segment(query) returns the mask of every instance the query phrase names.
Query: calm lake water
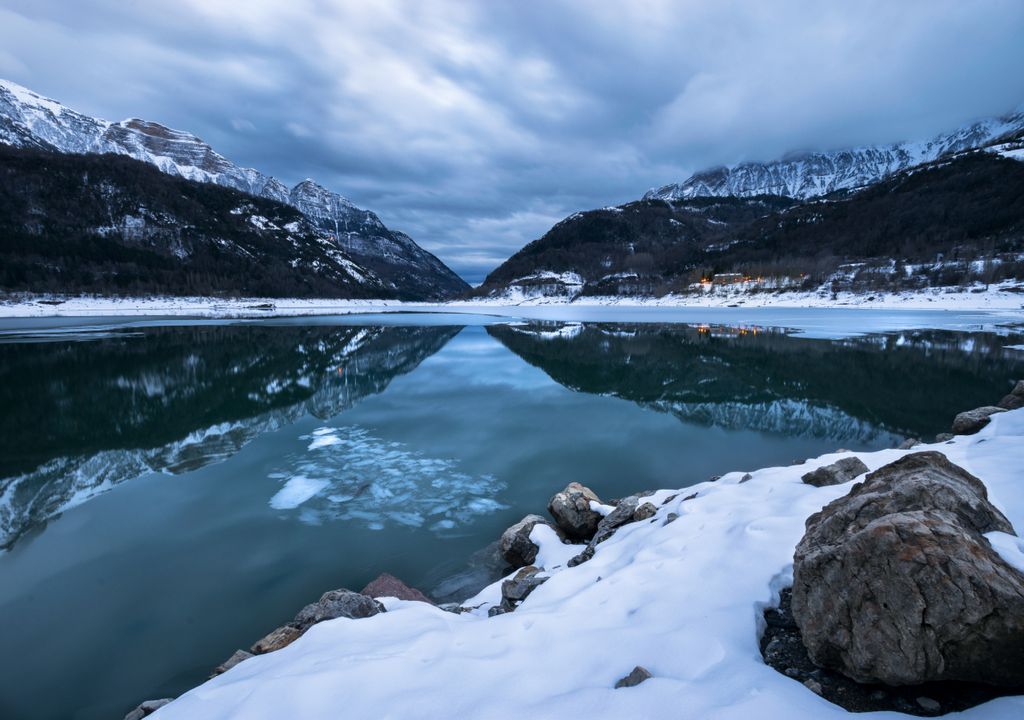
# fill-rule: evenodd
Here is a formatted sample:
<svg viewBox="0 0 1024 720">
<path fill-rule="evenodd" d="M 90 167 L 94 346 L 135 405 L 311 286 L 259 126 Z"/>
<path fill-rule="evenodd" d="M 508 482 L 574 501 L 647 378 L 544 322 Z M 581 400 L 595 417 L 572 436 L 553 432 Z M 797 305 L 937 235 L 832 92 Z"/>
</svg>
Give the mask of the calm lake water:
<svg viewBox="0 0 1024 720">
<path fill-rule="evenodd" d="M 765 328 L 701 325 L 514 323 L 458 315 L 280 321 L 132 323 L 90 329 L 78 321 L 45 333 L 0 334 L 0 708 L 0 718 L 119 718 L 142 699 L 177 695 L 195 685 L 237 648 L 247 647 L 329 588 L 359 588 L 385 570 L 443 600 L 462 600 L 499 571 L 488 548 L 505 527 L 529 512 L 544 512 L 549 495 L 576 479 L 609 499 L 647 488 L 686 486 L 726 472 L 783 464 L 834 450 L 880 448 L 946 431 L 955 412 L 997 400 L 1024 371 L 1021 335 L 936 331 L 901 332 L 841 340 L 812 340 Z"/>
</svg>

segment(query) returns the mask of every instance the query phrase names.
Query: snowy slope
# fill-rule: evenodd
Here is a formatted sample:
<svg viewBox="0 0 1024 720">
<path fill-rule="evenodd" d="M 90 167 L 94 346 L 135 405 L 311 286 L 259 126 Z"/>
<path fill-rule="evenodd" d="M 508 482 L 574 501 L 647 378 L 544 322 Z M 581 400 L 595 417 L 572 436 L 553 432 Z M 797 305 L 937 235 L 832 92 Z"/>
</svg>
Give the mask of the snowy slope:
<svg viewBox="0 0 1024 720">
<path fill-rule="evenodd" d="M 1024 130 L 1024 107 L 1004 116 L 982 120 L 922 142 L 905 142 L 833 151 L 793 154 L 772 162 L 748 162 L 726 167 L 718 167 L 698 172 L 682 183 L 669 184 L 645 193 L 644 199 L 676 200 L 704 196 L 730 196 L 747 197 L 765 194 L 778 195 L 804 199 L 822 195 L 838 190 L 860 188 L 901 170 L 933 160 L 947 154 L 982 147 L 1003 136 Z"/>
<path fill-rule="evenodd" d="M 157 720 L 332 718 L 343 708 L 346 716 L 384 718 L 699 718 L 703 719 L 848 718 L 850 714 L 764 664 L 758 649 L 763 607 L 778 600 L 778 591 L 790 583 L 793 548 L 804 533 L 804 520 L 828 502 L 847 493 L 852 483 L 818 489 L 800 482 L 801 474 L 839 458 L 834 453 L 794 466 L 756 470 L 748 482 L 740 483 L 743 467 L 719 480 L 676 491 L 661 490 L 650 498 L 660 509 L 651 522 L 627 525 L 597 549 L 594 559 L 573 569 L 564 566 L 576 549 L 561 545 L 547 528 L 538 527 L 532 536 L 543 544 L 538 560 L 552 576 L 513 613 L 487 618 L 487 606 L 499 599 L 498 583 L 464 605 L 481 605 L 477 611 L 459 616 L 422 603 L 387 600 L 388 613 L 361 620 L 338 619 L 316 625 L 296 642 L 279 651 L 249 659 L 156 712 Z M 990 498 L 1018 528 L 1024 527 L 1024 496 L 1015 469 L 1024 466 L 1024 412 L 1000 414 L 978 435 L 962 436 L 949 443 L 914 448 L 938 450 L 986 482 Z M 970 720 L 1022 717 L 1024 696 L 1000 698 L 957 715 Z M 1000 535 L 992 540 L 1007 561 L 1024 567 L 1024 551 L 1018 538 Z M 912 451 L 886 450 L 859 455 L 872 471 Z M 637 664 L 647 668 L 654 677 L 635 688 L 612 689 Z M 674 523 L 663 524 L 670 512 L 680 516 Z M 868 714 L 861 717 L 895 717 L 892 713 Z M 696 490 L 696 500 L 681 499 Z"/>
<path fill-rule="evenodd" d="M 436 257 L 421 248 L 406 235 L 389 230 L 374 213 L 358 208 L 346 198 L 308 179 L 290 189 L 276 179 L 251 168 L 238 167 L 195 135 L 141 119 L 112 122 L 87 116 L 10 81 L 0 79 L 0 143 L 67 153 L 110 153 L 127 156 L 154 165 L 166 173 L 201 182 L 217 184 L 295 206 L 321 229 L 332 233 L 347 252 L 397 288 L 409 299 L 439 299 L 454 296 L 469 287 Z"/>
</svg>

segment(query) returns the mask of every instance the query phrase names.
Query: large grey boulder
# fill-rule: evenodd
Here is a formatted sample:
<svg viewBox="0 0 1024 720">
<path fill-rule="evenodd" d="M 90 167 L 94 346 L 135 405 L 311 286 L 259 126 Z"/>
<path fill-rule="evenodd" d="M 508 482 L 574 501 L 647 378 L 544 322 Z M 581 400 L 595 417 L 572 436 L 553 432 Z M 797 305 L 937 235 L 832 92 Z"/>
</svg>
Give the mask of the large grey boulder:
<svg viewBox="0 0 1024 720">
<path fill-rule="evenodd" d="M 590 489 L 578 483 L 572 482 L 564 490 L 555 494 L 549 502 L 548 509 L 558 526 L 570 540 L 579 541 L 586 541 L 593 537 L 596 531 L 602 515 L 591 508 L 591 502 L 600 503 L 598 496 Z"/>
<path fill-rule="evenodd" d="M 385 608 L 380 602 L 368 596 L 345 589 L 326 591 L 316 603 L 309 604 L 297 614 L 292 624 L 304 631 L 313 625 L 323 621 L 342 617 L 353 619 L 365 618 L 384 612 Z"/>
<path fill-rule="evenodd" d="M 1011 393 L 1003 397 L 998 404 L 998 407 L 1008 410 L 1014 410 L 1024 407 L 1024 380 L 1019 380 Z"/>
<path fill-rule="evenodd" d="M 394 597 L 401 600 L 425 602 L 429 604 L 434 604 L 432 600 L 418 589 L 410 587 L 398 578 L 388 573 L 382 573 L 361 590 L 360 594 L 373 598 L 388 597 Z"/>
<path fill-rule="evenodd" d="M 1006 412 L 1004 408 L 993 406 L 984 406 L 960 413 L 955 418 L 952 427 L 952 432 L 956 435 L 968 435 L 977 433 L 990 422 L 991 416 L 999 413 Z"/>
<path fill-rule="evenodd" d="M 837 670 L 857 681 L 904 685 L 934 681 L 961 680 L 1012 686 L 1024 684 L 1024 575 L 1003 561 L 981 534 L 993 531 L 1014 532 L 1009 522 L 988 500 L 983 483 L 935 451 L 911 454 L 882 468 L 807 520 L 806 533 L 795 550 L 792 612 L 812 661 L 821 666 Z"/>
<path fill-rule="evenodd" d="M 816 469 L 803 475 L 801 479 L 804 483 L 819 487 L 829 486 L 847 482 L 868 471 L 868 468 L 858 457 L 853 456 L 843 458 L 831 464 Z"/>
<path fill-rule="evenodd" d="M 534 564 L 540 547 L 530 539 L 531 531 L 538 525 L 552 526 L 546 519 L 538 515 L 532 514 L 527 516 L 504 531 L 499 541 L 499 551 L 503 559 L 514 569 Z M 553 528 L 561 538 L 562 534 L 560 530 Z"/>
</svg>

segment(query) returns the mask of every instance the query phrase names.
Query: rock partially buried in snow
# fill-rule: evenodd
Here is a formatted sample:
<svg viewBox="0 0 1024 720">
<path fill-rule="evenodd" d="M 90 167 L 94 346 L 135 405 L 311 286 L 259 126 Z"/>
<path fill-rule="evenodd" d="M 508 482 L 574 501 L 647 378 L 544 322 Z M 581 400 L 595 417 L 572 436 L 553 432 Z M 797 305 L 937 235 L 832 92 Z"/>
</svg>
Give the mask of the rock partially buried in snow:
<svg viewBox="0 0 1024 720">
<path fill-rule="evenodd" d="M 222 674 L 247 659 L 254 657 L 253 653 L 239 649 L 226 660 L 215 668 L 211 675 L 213 677 Z"/>
<path fill-rule="evenodd" d="M 394 597 L 401 600 L 425 602 L 431 604 L 435 604 L 424 593 L 417 589 L 409 586 L 396 577 L 388 573 L 383 573 L 364 587 L 360 594 L 373 598 L 388 597 Z"/>
<path fill-rule="evenodd" d="M 255 643 L 250 649 L 253 654 L 263 654 L 275 651 L 287 646 L 296 640 L 302 635 L 304 631 L 290 625 L 285 625 L 276 629 Z"/>
<path fill-rule="evenodd" d="M 502 599 L 512 603 L 520 603 L 538 587 L 550 578 L 539 576 L 540 568 L 529 566 L 520 569 L 512 578 L 505 580 L 502 584 Z"/>
<path fill-rule="evenodd" d="M 143 702 L 125 716 L 124 720 L 140 720 L 152 714 L 165 705 L 173 701 L 173 697 L 155 700 L 148 700 Z"/>
<path fill-rule="evenodd" d="M 570 540 L 586 541 L 593 537 L 602 518 L 601 514 L 593 509 L 591 503 L 601 504 L 598 496 L 590 489 L 573 481 L 562 491 L 555 494 L 550 500 L 548 508 L 557 525 Z"/>
<path fill-rule="evenodd" d="M 634 687 L 651 678 L 652 674 L 647 670 L 641 666 L 636 666 L 629 674 L 619 680 L 615 684 L 615 689 Z"/>
<path fill-rule="evenodd" d="M 840 459 L 840 460 L 807 473 L 801 478 L 804 483 L 818 487 L 830 486 L 847 482 L 868 471 L 868 467 L 857 457 L 853 456 Z"/>
<path fill-rule="evenodd" d="M 276 629 L 249 648 L 253 654 L 264 654 L 283 648 L 298 639 L 312 625 L 328 620 L 339 618 L 359 619 L 373 616 L 385 611 L 384 606 L 374 598 L 345 589 L 337 589 L 323 594 L 319 600 L 304 607 L 290 623 Z"/>
<path fill-rule="evenodd" d="M 552 526 L 546 519 L 538 515 L 532 514 L 527 516 L 504 531 L 499 541 L 499 550 L 503 559 L 513 568 L 517 568 L 532 565 L 536 558 L 540 547 L 529 538 L 534 527 L 538 524 Z M 561 534 L 558 529 L 552 528 Z"/>
<path fill-rule="evenodd" d="M 1000 413 L 1007 411 L 1003 408 L 995 406 L 986 406 L 959 413 L 955 418 L 952 427 L 953 434 L 958 435 L 970 435 L 978 432 L 990 422 L 991 416 Z"/>
<path fill-rule="evenodd" d="M 857 681 L 904 685 L 934 681 L 961 680 L 1011 686 L 1024 684 L 1024 575 L 1007 564 L 992 548 L 982 534 L 994 531 L 1014 533 L 1009 521 L 989 502 L 983 483 L 935 451 L 910 454 L 880 469 L 807 520 L 806 531 L 795 552 L 792 612 L 812 661 L 820 666 L 832 668 Z"/>
<path fill-rule="evenodd" d="M 342 617 L 352 619 L 366 618 L 377 614 L 385 610 L 383 605 L 371 597 L 345 589 L 325 592 L 316 603 L 309 604 L 297 614 L 292 624 L 304 631 L 313 625 L 323 621 Z"/>
<path fill-rule="evenodd" d="M 1010 394 L 1003 397 L 998 404 L 998 407 L 1008 410 L 1018 409 L 1024 407 L 1024 380 L 1019 380 Z"/>
<path fill-rule="evenodd" d="M 614 509 L 600 520 L 593 537 L 583 551 L 569 560 L 568 565 L 574 567 L 590 560 L 595 553 L 596 545 L 608 539 L 621 527 L 627 524 L 650 518 L 658 511 L 652 503 L 646 502 L 641 505 L 639 501 L 642 494 L 635 494 L 620 499 Z"/>
</svg>

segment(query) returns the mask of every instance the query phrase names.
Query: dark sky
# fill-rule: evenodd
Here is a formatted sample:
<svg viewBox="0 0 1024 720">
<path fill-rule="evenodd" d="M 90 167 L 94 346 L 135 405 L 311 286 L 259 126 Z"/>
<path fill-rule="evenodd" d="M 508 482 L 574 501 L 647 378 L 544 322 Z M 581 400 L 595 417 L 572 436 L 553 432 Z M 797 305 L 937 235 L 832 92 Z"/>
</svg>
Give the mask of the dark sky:
<svg viewBox="0 0 1024 720">
<path fill-rule="evenodd" d="M 86 113 L 113 120 L 137 116 L 194 132 L 232 160 L 273 174 L 290 184 L 309 176 L 379 214 L 387 225 L 405 231 L 472 281 L 575 210 L 622 203 L 707 166 L 776 157 L 789 150 L 830 148 L 925 137 L 980 116 L 1003 113 L 1024 102 L 1024 4 L 1023 0 L 805 2 L 480 0 L 476 2 L 284 0 L 0 0 L 0 74 Z"/>
</svg>

